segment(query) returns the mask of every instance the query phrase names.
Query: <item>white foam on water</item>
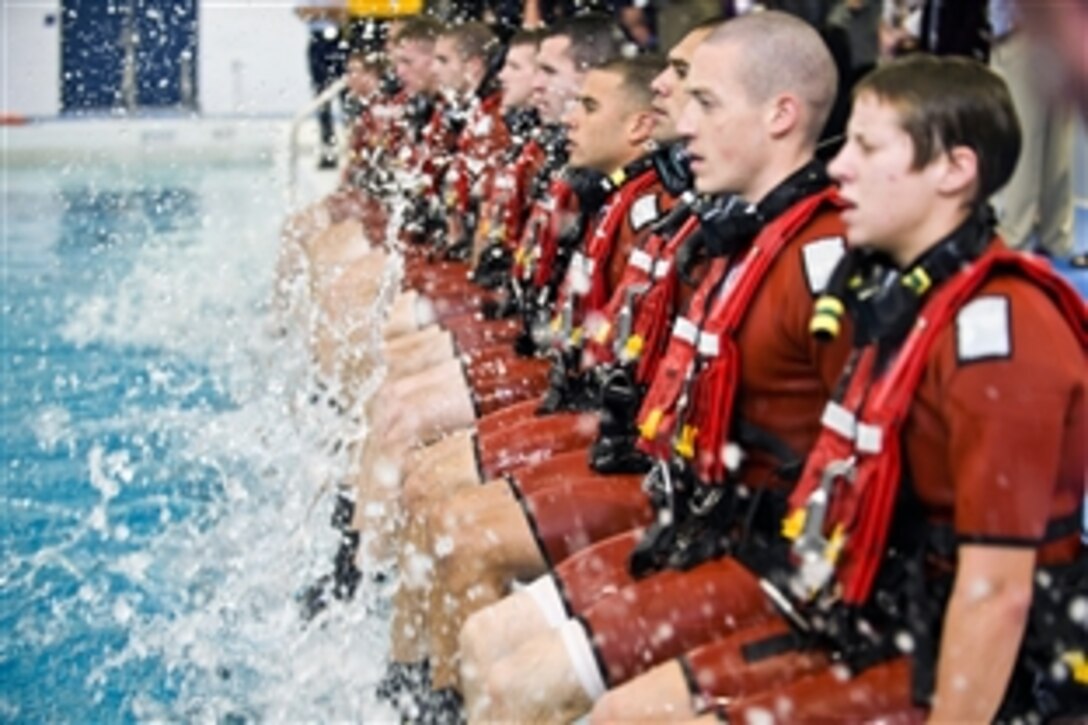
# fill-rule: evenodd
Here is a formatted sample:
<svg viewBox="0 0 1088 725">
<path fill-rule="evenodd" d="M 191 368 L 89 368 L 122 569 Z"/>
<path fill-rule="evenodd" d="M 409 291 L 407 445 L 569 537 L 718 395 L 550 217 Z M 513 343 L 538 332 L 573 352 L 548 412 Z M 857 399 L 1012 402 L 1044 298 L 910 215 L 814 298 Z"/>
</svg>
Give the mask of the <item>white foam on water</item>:
<svg viewBox="0 0 1088 725">
<path fill-rule="evenodd" d="M 138 687 L 127 696 L 126 710 L 140 719 L 209 721 L 237 717 L 271 722 L 394 719 L 393 713 L 374 702 L 372 686 L 383 671 L 388 627 L 385 617 L 367 614 L 375 595 L 365 590 L 355 603 L 334 606 L 307 627 L 301 623 L 296 593 L 329 568 L 337 540 L 328 523 L 335 483 L 343 478 L 347 460 L 345 447 L 334 453 L 336 440 L 362 436 L 366 424 L 306 402 L 314 390 L 303 330 L 273 337 L 267 308 L 283 211 L 274 201 L 275 191 L 263 188 L 266 199 L 248 199 L 249 207 L 270 215 L 262 218 L 238 217 L 237 195 L 206 187 L 199 229 L 164 233 L 131 250 L 131 264 L 123 277 L 68 296 L 62 339 L 76 346 L 147 352 L 145 391 L 163 396 L 162 406 L 125 406 L 112 418 L 81 422 L 59 405 L 43 409 L 33 418 L 35 437 L 43 449 L 54 449 L 74 435 L 95 439 L 119 436 L 126 447 L 119 452 L 96 442 L 88 452 L 85 471 L 97 497 L 67 540 L 37 550 L 20 577 L 46 566 L 65 566 L 82 582 L 75 596 L 58 602 L 49 628 L 20 634 L 37 647 L 73 634 L 64 619 L 78 608 L 80 621 L 111 621 L 128 633 L 123 648 L 104 654 L 87 679 L 99 698 L 138 663 L 158 660 L 172 681 L 173 694 L 161 697 Z M 79 550 L 87 536 L 127 543 L 135 536 L 124 519 L 127 489 L 147 491 L 160 486 L 160 531 L 145 539 L 141 549 L 105 562 L 90 562 Z M 175 519 L 171 505 L 186 497 L 184 470 L 207 471 L 189 504 L 194 513 Z M 184 399 L 210 384 L 229 402 L 225 405 L 188 405 Z M 118 595 L 90 570 L 102 567 L 131 584 L 131 590 Z M 157 459 L 152 439 L 169 442 L 165 456 Z M 0 714 L 19 707 L 0 699 Z"/>
</svg>

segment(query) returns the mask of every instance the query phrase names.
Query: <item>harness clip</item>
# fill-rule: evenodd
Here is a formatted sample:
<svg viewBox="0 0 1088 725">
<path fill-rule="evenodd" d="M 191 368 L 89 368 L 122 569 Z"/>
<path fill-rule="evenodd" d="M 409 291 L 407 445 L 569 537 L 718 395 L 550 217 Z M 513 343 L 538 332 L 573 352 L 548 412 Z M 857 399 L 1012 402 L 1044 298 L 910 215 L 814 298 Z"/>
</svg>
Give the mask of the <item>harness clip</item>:
<svg viewBox="0 0 1088 725">
<path fill-rule="evenodd" d="M 790 533 L 797 533 L 792 549 L 800 561 L 794 584 L 801 595 L 810 599 L 825 587 L 830 580 L 846 539 L 845 529 L 837 525 L 829 540 L 823 533 L 831 501 L 832 489 L 836 481 L 842 479 L 852 483 L 856 474 L 856 457 L 832 460 L 823 467 L 819 485 L 810 495 L 800 517 L 794 512 L 784 523 L 784 528 Z"/>
</svg>

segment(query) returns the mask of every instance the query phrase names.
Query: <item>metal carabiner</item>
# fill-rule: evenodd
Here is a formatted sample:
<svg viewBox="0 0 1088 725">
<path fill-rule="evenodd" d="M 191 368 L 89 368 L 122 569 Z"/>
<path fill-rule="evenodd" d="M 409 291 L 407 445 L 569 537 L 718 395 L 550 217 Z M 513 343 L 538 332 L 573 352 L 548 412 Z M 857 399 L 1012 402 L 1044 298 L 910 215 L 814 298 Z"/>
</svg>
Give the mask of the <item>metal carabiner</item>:
<svg viewBox="0 0 1088 725">
<path fill-rule="evenodd" d="M 629 286 L 624 290 L 623 303 L 617 316 L 616 334 L 613 343 L 613 351 L 617 359 L 622 358 L 624 350 L 631 335 L 634 319 L 633 305 L 635 298 L 645 294 L 651 287 L 650 283 L 646 282 Z"/>
<path fill-rule="evenodd" d="M 856 456 L 848 458 L 832 460 L 823 467 L 819 486 L 810 495 L 804 509 L 805 515 L 802 530 L 791 548 L 800 561 L 795 584 L 799 594 L 807 598 L 813 597 L 826 586 L 833 573 L 835 563 L 827 557 L 831 542 L 823 533 L 830 507 L 834 483 L 840 479 L 852 484 L 856 475 Z"/>
</svg>

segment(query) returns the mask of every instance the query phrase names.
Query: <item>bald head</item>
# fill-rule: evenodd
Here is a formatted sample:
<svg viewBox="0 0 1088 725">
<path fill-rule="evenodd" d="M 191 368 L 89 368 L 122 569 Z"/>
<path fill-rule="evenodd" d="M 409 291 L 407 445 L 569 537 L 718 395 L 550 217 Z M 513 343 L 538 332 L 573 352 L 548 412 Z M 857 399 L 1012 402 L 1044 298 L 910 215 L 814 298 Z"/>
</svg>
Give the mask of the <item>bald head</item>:
<svg viewBox="0 0 1088 725">
<path fill-rule="evenodd" d="M 797 97 L 806 109 L 804 132 L 808 141 L 815 144 L 824 127 L 836 94 L 838 80 L 836 67 L 827 46 L 817 32 L 807 23 L 790 14 L 774 11 L 752 13 L 723 23 L 711 31 L 704 42 L 716 45 L 735 45 L 744 59 L 745 67 L 740 79 L 752 102 L 762 103 L 780 94 L 789 94 Z"/>
</svg>

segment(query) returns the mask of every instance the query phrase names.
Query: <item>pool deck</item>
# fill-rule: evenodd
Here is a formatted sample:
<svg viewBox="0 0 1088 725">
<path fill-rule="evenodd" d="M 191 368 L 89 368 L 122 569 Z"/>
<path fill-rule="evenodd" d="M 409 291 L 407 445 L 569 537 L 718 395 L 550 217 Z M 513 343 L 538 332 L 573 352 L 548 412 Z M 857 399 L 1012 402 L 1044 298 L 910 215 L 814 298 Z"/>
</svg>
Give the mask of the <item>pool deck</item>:
<svg viewBox="0 0 1088 725">
<path fill-rule="evenodd" d="M 172 116 L 59 118 L 37 119 L 25 124 L 0 126 L 0 146 L 3 164 L 14 166 L 39 164 L 45 162 L 115 159 L 120 161 L 161 160 L 180 163 L 189 161 L 268 162 L 287 148 L 290 120 L 282 117 L 211 117 L 170 115 Z"/>
</svg>

